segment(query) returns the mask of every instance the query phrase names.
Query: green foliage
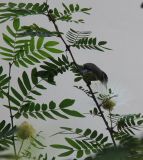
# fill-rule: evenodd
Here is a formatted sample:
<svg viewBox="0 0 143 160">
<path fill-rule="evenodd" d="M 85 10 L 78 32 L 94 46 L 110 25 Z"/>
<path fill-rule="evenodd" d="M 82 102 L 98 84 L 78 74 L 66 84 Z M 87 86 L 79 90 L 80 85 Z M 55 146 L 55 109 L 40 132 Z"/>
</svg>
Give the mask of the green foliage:
<svg viewBox="0 0 143 160">
<path fill-rule="evenodd" d="M 4 98 L 5 92 L 6 89 L 7 91 L 9 80 L 10 82 L 10 77 L 9 77 L 5 74 L 3 74 L 3 68 L 4 67 L 0 66 L 0 98 Z"/>
<path fill-rule="evenodd" d="M 142 126 L 143 128 L 143 115 L 139 114 L 134 114 L 122 115 L 124 116 L 117 114 L 113 115 L 115 114 L 112 115 L 115 125 L 116 123 L 117 131 L 120 132 L 126 133 L 128 134 L 135 135 L 134 131 L 139 130 Z"/>
<path fill-rule="evenodd" d="M 6 124 L 6 121 L 4 120 L 0 122 L 0 151 L 2 151 L 6 149 L 12 145 L 13 145 L 12 139 L 13 135 L 16 130 L 16 127 L 15 126 L 13 127 L 12 128 L 10 123 Z"/>
<path fill-rule="evenodd" d="M 106 137 L 103 136 L 103 134 L 98 134 L 98 132 L 96 130 L 92 131 L 91 129 L 87 129 L 83 131 L 82 129 L 78 128 L 74 129 L 66 127 L 61 127 L 61 129 L 65 130 L 55 134 L 70 134 L 77 135 L 77 137 L 71 138 L 65 138 L 65 139 L 68 144 L 69 145 L 54 144 L 50 146 L 57 149 L 62 149 L 66 150 L 66 151 L 58 155 L 60 157 L 65 157 L 69 156 L 74 153 L 76 154 L 76 158 L 81 158 L 86 155 L 88 155 L 92 153 L 97 153 L 102 150 L 106 147 L 112 145 L 109 143 L 107 143 L 108 139 L 108 136 Z"/>
<path fill-rule="evenodd" d="M 42 78 L 43 79 L 47 82 L 54 85 L 57 83 L 54 81 L 55 75 L 56 77 L 59 73 L 62 74 L 68 70 L 71 65 L 69 61 L 67 56 L 63 55 L 62 55 L 61 59 L 59 56 L 57 60 L 53 58 L 49 58 L 50 60 L 50 62 L 44 61 L 44 64 L 39 66 L 44 70 L 42 70 L 38 71 L 37 76 Z M 56 42 L 51 42 L 51 44 L 49 44 L 49 42 L 47 42 L 48 44 L 47 45 L 54 45 L 55 43 Z"/>
<path fill-rule="evenodd" d="M 3 50 L 0 52 L 0 56 L 1 55 L 5 57 L 3 59 L 15 64 L 17 67 L 24 66 L 22 67 L 27 67 L 30 65 L 35 65 L 36 63 L 40 63 L 40 61 L 44 60 L 47 58 L 52 58 L 52 55 L 50 55 L 54 53 L 58 54 L 63 52 L 62 50 L 55 48 L 59 43 L 55 41 L 49 41 L 44 43 L 44 37 L 39 37 L 37 41 L 34 37 L 28 38 L 22 37 L 18 35 L 21 35 L 21 30 L 20 23 L 19 19 L 14 19 L 13 24 L 13 26 L 14 30 L 8 26 L 7 25 L 7 30 L 10 35 L 10 36 L 6 34 L 3 34 L 3 39 L 8 46 L 9 47 L 4 47 L 0 46 L 0 50 Z M 48 53 L 52 53 L 50 54 Z"/>
<path fill-rule="evenodd" d="M 104 41 L 97 42 L 97 39 L 95 38 L 91 38 L 88 36 L 92 33 L 89 31 L 76 31 L 72 29 L 69 30 L 71 31 L 68 31 L 66 36 L 68 41 L 70 44 L 70 46 L 75 47 L 79 49 L 87 49 L 91 50 L 92 49 L 104 52 L 104 48 L 105 49 L 111 50 L 103 45 L 108 44 L 106 43 L 108 42 Z"/>
<path fill-rule="evenodd" d="M 11 109 L 17 111 L 23 104 L 28 102 L 32 100 L 35 100 L 34 96 L 41 96 L 41 92 L 40 94 L 39 89 L 43 89 L 42 90 L 46 89 L 41 83 L 40 85 L 41 80 L 37 79 L 39 78 L 35 76 L 37 72 L 36 68 L 34 68 L 31 73 L 31 81 L 29 78 L 28 74 L 24 71 L 22 75 L 22 78 L 18 78 L 18 84 L 20 91 L 19 91 L 13 87 L 11 87 L 11 90 L 12 94 L 6 96 L 10 99 L 9 100 L 14 104 L 10 106 Z M 10 107 L 6 105 L 5 105 L 4 106 L 8 108 Z"/>
<path fill-rule="evenodd" d="M 46 3 L 41 4 L 37 3 L 34 4 L 30 3 L 16 3 L 10 2 L 8 3 L 0 3 L 0 13 L 1 11 L 0 18 L 0 23 L 2 23 L 8 20 L 13 19 L 17 17 L 22 16 L 35 15 L 42 14 L 46 13 L 49 7 Z"/>
<path fill-rule="evenodd" d="M 84 21 L 85 20 L 81 19 L 74 20 L 73 15 L 73 14 L 77 13 L 90 14 L 89 11 L 92 9 L 90 8 L 82 8 L 78 5 L 80 4 L 74 4 L 76 5 L 72 4 L 69 4 L 69 6 L 65 5 L 67 4 L 62 3 L 64 9 L 63 12 L 61 12 L 56 8 L 54 8 L 52 14 L 51 14 L 55 21 L 56 20 L 57 20 L 69 22 L 80 23 L 84 23 Z"/>
<path fill-rule="evenodd" d="M 34 36 L 43 37 L 47 37 L 58 36 L 59 34 L 58 32 L 54 31 L 50 31 L 44 28 L 40 27 L 36 24 L 33 24 L 29 26 L 22 26 L 21 29 L 21 33 L 18 34 L 18 36 Z M 37 48 L 39 47 L 36 48 L 40 49 L 42 47 Z M 60 32 L 60 34 L 63 34 L 63 33 Z M 43 38 L 42 38 L 43 40 L 45 39 Z M 42 43 L 41 44 L 42 46 Z"/>
<path fill-rule="evenodd" d="M 75 100 L 71 99 L 64 99 L 57 107 L 57 105 L 54 101 L 50 101 L 49 104 L 44 104 L 40 105 L 39 103 L 30 102 L 26 103 L 23 105 L 21 105 L 19 109 L 17 107 L 18 111 L 15 115 L 15 118 L 21 118 L 19 117 L 24 116 L 26 118 L 32 117 L 37 119 L 38 118 L 43 119 L 41 120 L 46 120 L 46 118 L 50 118 L 51 119 L 56 120 L 55 116 L 66 119 L 69 119 L 69 116 L 78 117 L 84 117 L 84 115 L 77 111 L 76 110 L 68 109 L 70 107 L 74 104 Z"/>
</svg>

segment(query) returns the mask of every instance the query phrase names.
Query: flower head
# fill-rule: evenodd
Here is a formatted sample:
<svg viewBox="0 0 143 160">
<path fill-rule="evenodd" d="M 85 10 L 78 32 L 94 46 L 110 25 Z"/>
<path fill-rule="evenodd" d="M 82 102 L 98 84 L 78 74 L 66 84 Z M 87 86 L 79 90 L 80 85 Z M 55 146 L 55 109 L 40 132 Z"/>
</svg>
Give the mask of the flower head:
<svg viewBox="0 0 143 160">
<path fill-rule="evenodd" d="M 24 121 L 18 128 L 17 132 L 17 136 L 21 139 L 24 140 L 34 136 L 35 132 L 35 130 L 32 125 L 31 126 L 28 122 Z"/>
<path fill-rule="evenodd" d="M 105 110 L 110 110 L 111 112 L 116 104 L 115 101 L 114 101 L 110 99 L 106 99 L 105 101 L 104 99 L 102 106 Z"/>
</svg>

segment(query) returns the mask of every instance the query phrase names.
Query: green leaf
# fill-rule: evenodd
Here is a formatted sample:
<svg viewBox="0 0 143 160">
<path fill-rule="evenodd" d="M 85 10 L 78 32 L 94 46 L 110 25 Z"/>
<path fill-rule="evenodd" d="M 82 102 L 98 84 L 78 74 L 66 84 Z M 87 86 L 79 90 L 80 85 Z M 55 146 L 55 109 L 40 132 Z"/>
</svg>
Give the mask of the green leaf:
<svg viewBox="0 0 143 160">
<path fill-rule="evenodd" d="M 40 54 L 46 58 L 53 58 L 50 54 L 43 50 L 38 50 L 39 54 Z"/>
<path fill-rule="evenodd" d="M 0 52 L 0 56 L 1 55 L 8 57 L 13 57 L 11 58 L 15 57 L 11 54 L 4 52 Z"/>
<path fill-rule="evenodd" d="M 138 123 L 136 124 L 141 125 L 143 122 L 143 120 L 140 120 L 136 122 Z"/>
<path fill-rule="evenodd" d="M 105 41 L 100 41 L 98 44 L 99 46 L 107 44 L 107 42 Z"/>
<path fill-rule="evenodd" d="M 91 129 L 88 128 L 88 130 L 87 128 L 83 134 L 85 136 L 87 136 L 91 134 Z"/>
<path fill-rule="evenodd" d="M 6 121 L 4 119 L 2 122 L 1 120 L 0 127 L 0 131 L 5 125 Z"/>
<path fill-rule="evenodd" d="M 49 52 L 56 53 L 63 53 L 63 51 L 55 48 L 50 48 L 46 47 L 46 48 Z"/>
<path fill-rule="evenodd" d="M 11 88 L 12 93 L 16 96 L 15 97 L 21 101 L 23 101 L 23 97 L 12 87 Z"/>
<path fill-rule="evenodd" d="M 72 131 L 72 128 L 66 127 L 60 127 L 60 128 L 68 131 Z"/>
<path fill-rule="evenodd" d="M 33 68 L 31 74 L 32 83 L 36 85 L 38 82 L 38 77 L 36 76 L 37 72 L 37 69 L 35 68 Z"/>
<path fill-rule="evenodd" d="M 84 153 L 83 150 L 78 150 L 77 153 L 76 158 L 80 158 L 83 157 Z"/>
<path fill-rule="evenodd" d="M 63 3 L 62 4 L 63 6 L 68 13 L 70 13 L 70 11 L 67 6 Z"/>
<path fill-rule="evenodd" d="M 75 150 L 72 150 L 68 151 L 58 155 L 60 157 L 65 157 L 71 155 L 74 151 Z"/>
<path fill-rule="evenodd" d="M 48 41 L 47 44 L 46 42 L 44 46 L 47 48 L 53 46 L 55 46 L 59 44 L 59 42 L 55 41 Z"/>
<path fill-rule="evenodd" d="M 37 112 L 36 113 L 37 117 L 39 117 L 40 119 L 47 120 L 45 118 L 41 113 Z"/>
<path fill-rule="evenodd" d="M 78 4 L 76 4 L 75 9 L 76 12 L 79 11 L 80 7 Z"/>
<path fill-rule="evenodd" d="M 96 141 L 100 141 L 103 137 L 103 134 L 100 134 L 96 139 Z"/>
<path fill-rule="evenodd" d="M 81 141 L 76 139 L 76 142 L 85 150 L 86 149 L 87 150 L 88 149 L 86 145 Z"/>
<path fill-rule="evenodd" d="M 45 111 L 43 111 L 43 114 L 47 117 L 51 119 L 57 120 L 55 119 L 57 118 L 55 118 L 49 113 Z"/>
<path fill-rule="evenodd" d="M 17 119 L 19 119 L 21 117 L 21 113 L 18 113 L 18 112 L 13 116 Z"/>
<path fill-rule="evenodd" d="M 13 49 L 12 51 L 11 49 L 0 46 L 0 50 L 1 49 L 4 51 L 11 53 L 13 53 Z"/>
<path fill-rule="evenodd" d="M 14 44 L 13 46 L 14 43 L 14 40 L 12 39 L 8 36 L 4 34 L 3 35 L 3 39 L 7 44 L 13 48 L 14 48 Z"/>
<path fill-rule="evenodd" d="M 59 10 L 58 12 L 57 8 L 54 8 L 54 14 L 58 17 L 60 17 Z"/>
<path fill-rule="evenodd" d="M 27 91 L 24 85 L 23 84 L 23 83 L 20 78 L 18 78 L 18 82 L 20 89 L 25 97 L 27 95 Z"/>
<path fill-rule="evenodd" d="M 33 138 L 35 143 L 36 142 L 39 146 L 44 147 L 48 147 L 44 145 L 38 140 L 32 137 L 32 140 Z"/>
<path fill-rule="evenodd" d="M 73 99 L 64 99 L 59 105 L 59 106 L 61 109 L 64 108 L 71 106 L 75 103 L 75 100 Z"/>
<path fill-rule="evenodd" d="M 62 109 L 63 112 L 71 116 L 78 117 L 86 117 L 80 113 L 79 112 L 74 110 Z"/>
<path fill-rule="evenodd" d="M 26 6 L 26 4 L 24 3 L 19 3 L 18 6 L 18 8 L 22 8 Z"/>
<path fill-rule="evenodd" d="M 37 49 L 40 49 L 42 46 L 44 41 L 44 37 L 39 37 L 37 43 Z"/>
<path fill-rule="evenodd" d="M 73 11 L 74 13 L 74 5 L 72 4 L 70 4 L 69 7 L 72 13 Z"/>
<path fill-rule="evenodd" d="M 100 143 L 102 144 L 106 142 L 107 142 L 108 138 L 108 137 L 109 136 L 105 137 L 102 139 Z"/>
<path fill-rule="evenodd" d="M 15 105 L 20 106 L 20 102 L 13 97 L 9 95 L 9 100 L 15 104 Z"/>
<path fill-rule="evenodd" d="M 83 79 L 82 77 L 76 77 L 74 80 L 74 82 L 77 82 Z"/>
<path fill-rule="evenodd" d="M 10 81 L 10 77 L 8 77 L 6 78 L 1 81 L 0 82 L 0 86 L 4 86 L 5 85 Z"/>
<path fill-rule="evenodd" d="M 58 116 L 65 119 L 70 119 L 68 117 L 55 110 L 51 110 L 51 112 L 57 116 Z"/>
<path fill-rule="evenodd" d="M 20 22 L 19 18 L 15 18 L 13 22 L 13 26 L 16 31 L 18 31 L 18 30 L 20 26 Z"/>
<path fill-rule="evenodd" d="M 32 55 L 36 58 L 40 60 L 45 60 L 45 56 L 44 58 L 42 54 L 42 56 L 36 52 L 34 52 L 36 51 L 32 52 Z M 39 50 L 38 51 L 39 53 Z"/>
<path fill-rule="evenodd" d="M 48 107 L 47 104 L 42 104 L 42 110 L 45 111 L 46 111 Z"/>
<path fill-rule="evenodd" d="M 33 52 L 35 48 L 35 40 L 33 36 L 30 41 L 30 51 Z"/>
<path fill-rule="evenodd" d="M 50 145 L 52 148 L 61 149 L 72 150 L 72 148 L 64 145 L 56 144 Z"/>
<path fill-rule="evenodd" d="M 78 134 L 82 132 L 83 130 L 79 128 L 76 128 L 75 132 Z"/>
<path fill-rule="evenodd" d="M 97 131 L 95 129 L 90 136 L 91 139 L 95 138 L 97 135 Z"/>
<path fill-rule="evenodd" d="M 23 81 L 25 85 L 28 90 L 32 90 L 30 89 L 32 88 L 30 83 L 29 78 L 26 72 L 24 71 L 22 75 Z"/>
<path fill-rule="evenodd" d="M 82 149 L 81 148 L 76 142 L 69 138 L 65 138 L 65 139 L 70 145 L 78 150 Z"/>
<path fill-rule="evenodd" d="M 33 56 L 29 55 L 27 55 L 28 58 L 35 63 L 40 63 L 40 61 Z"/>
<path fill-rule="evenodd" d="M 42 94 L 35 90 L 31 90 L 32 93 L 39 96 L 42 95 Z"/>
<path fill-rule="evenodd" d="M 49 109 L 51 109 L 51 110 L 56 108 L 56 103 L 53 101 L 52 100 L 49 104 Z"/>
</svg>

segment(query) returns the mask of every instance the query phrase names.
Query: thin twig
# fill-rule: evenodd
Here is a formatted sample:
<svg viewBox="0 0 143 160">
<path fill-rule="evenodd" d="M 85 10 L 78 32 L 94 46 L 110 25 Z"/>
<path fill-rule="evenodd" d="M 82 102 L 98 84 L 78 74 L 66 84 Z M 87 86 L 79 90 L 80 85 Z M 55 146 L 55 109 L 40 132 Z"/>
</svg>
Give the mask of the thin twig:
<svg viewBox="0 0 143 160">
<path fill-rule="evenodd" d="M 24 140 L 22 140 L 18 153 L 18 157 L 19 156 L 23 146 L 24 142 Z"/>
<path fill-rule="evenodd" d="M 10 80 L 8 84 L 8 91 L 7 95 L 8 99 L 8 103 L 10 114 L 10 116 L 12 128 L 14 128 L 14 124 L 12 112 L 10 98 L 10 90 L 11 80 Z M 16 147 L 15 142 L 14 133 L 12 137 L 14 151 L 15 157 L 17 155 L 16 151 Z M 11 78 L 11 72 L 13 63 L 9 63 L 9 77 Z"/>
</svg>

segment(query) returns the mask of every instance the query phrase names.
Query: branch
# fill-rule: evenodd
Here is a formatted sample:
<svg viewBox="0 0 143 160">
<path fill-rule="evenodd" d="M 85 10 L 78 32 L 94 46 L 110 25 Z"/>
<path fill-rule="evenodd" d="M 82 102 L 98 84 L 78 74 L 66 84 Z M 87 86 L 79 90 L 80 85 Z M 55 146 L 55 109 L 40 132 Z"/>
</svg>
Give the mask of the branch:
<svg viewBox="0 0 143 160">
<path fill-rule="evenodd" d="M 10 114 L 11 122 L 12 128 L 14 128 L 14 125 L 12 112 L 10 100 L 10 96 L 9 98 L 10 94 L 10 89 L 11 79 L 8 84 L 8 91 L 7 96 L 8 94 L 7 99 L 8 97 L 8 102 Z M 16 157 L 17 154 L 16 151 L 16 145 L 15 144 L 14 133 L 12 137 L 14 152 Z M 14 63 L 9 63 L 9 77 L 11 77 L 11 73 L 12 65 Z"/>
<path fill-rule="evenodd" d="M 91 94 L 92 98 L 96 105 L 106 126 L 107 130 L 108 130 L 112 140 L 115 148 L 116 148 L 116 142 L 115 142 L 112 130 L 109 125 L 101 109 L 100 105 L 99 105 L 97 100 L 94 94 L 94 92 L 93 92 L 91 87 L 89 83 L 88 83 L 83 79 L 87 86 Z M 49 21 L 51 21 L 53 24 L 56 30 L 59 34 L 58 37 L 62 40 L 65 45 L 66 49 L 69 53 L 72 59 L 74 64 L 75 64 L 75 65 L 78 70 L 78 64 L 77 64 L 72 52 L 69 45 L 68 45 L 60 33 L 59 29 L 55 21 L 49 12 L 46 16 L 48 17 Z"/>
</svg>

